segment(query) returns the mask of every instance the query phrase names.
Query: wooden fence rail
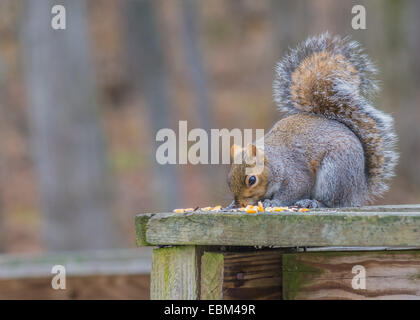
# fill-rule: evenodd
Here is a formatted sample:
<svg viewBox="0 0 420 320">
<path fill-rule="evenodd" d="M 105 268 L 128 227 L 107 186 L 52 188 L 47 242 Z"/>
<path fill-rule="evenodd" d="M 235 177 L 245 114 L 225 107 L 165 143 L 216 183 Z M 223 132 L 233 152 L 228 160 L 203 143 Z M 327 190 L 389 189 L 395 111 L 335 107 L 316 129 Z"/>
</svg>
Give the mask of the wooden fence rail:
<svg viewBox="0 0 420 320">
<path fill-rule="evenodd" d="M 75 252 L 66 252 L 42 254 L 6 254 L 0 255 L 0 300 L 9 299 L 149 299 L 151 261 L 152 257 L 151 250 L 147 248 L 142 249 L 121 249 Z M 54 265 L 61 265 L 65 268 L 66 282 L 66 289 L 54 289 L 51 284 L 54 276 L 51 272 Z"/>
<path fill-rule="evenodd" d="M 151 299 L 373 299 L 420 299 L 420 249 L 420 205 L 399 206 L 378 206 L 355 208 L 311 210 L 305 213 L 296 212 L 262 213 L 252 214 L 229 212 L 224 213 L 204 212 L 143 214 L 136 216 L 137 246 L 160 246 L 154 250 L 151 277 Z"/>
</svg>

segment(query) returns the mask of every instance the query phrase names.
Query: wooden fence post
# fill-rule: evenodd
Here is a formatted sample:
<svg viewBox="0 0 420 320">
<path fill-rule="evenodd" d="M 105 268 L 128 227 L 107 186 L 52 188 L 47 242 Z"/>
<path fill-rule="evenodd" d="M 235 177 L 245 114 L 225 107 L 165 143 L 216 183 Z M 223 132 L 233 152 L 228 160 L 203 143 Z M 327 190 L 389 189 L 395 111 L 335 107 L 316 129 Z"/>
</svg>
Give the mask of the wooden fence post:
<svg viewBox="0 0 420 320">
<path fill-rule="evenodd" d="M 200 270 L 201 248 L 197 246 L 176 246 L 154 249 L 153 254 L 152 270 L 151 275 L 151 299 L 156 300 L 197 300 L 200 296 Z"/>
</svg>

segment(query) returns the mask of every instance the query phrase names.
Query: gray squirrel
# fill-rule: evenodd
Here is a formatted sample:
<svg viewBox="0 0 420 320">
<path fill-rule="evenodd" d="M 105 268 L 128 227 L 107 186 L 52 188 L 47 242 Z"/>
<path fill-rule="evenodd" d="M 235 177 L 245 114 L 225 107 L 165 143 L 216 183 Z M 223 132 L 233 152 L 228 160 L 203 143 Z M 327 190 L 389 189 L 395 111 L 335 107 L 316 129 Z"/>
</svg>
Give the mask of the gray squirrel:
<svg viewBox="0 0 420 320">
<path fill-rule="evenodd" d="M 392 117 L 372 106 L 371 99 L 379 89 L 374 77 L 377 72 L 375 67 L 363 52 L 358 42 L 325 33 L 318 36 L 310 37 L 287 55 L 276 65 L 276 76 L 273 84 L 274 100 L 281 111 L 286 112 L 286 116 L 275 123 L 264 138 L 264 151 L 252 143 L 244 148 L 234 145 L 230 148 L 232 159 L 240 155 L 245 161 L 240 164 L 232 164 L 228 177 L 228 183 L 235 200 L 231 206 L 244 206 L 262 201 L 264 206 L 286 206 L 295 205 L 306 208 L 359 206 L 373 201 L 387 190 L 387 182 L 394 174 L 394 169 L 398 159 L 398 154 L 395 150 L 396 138 Z M 246 174 L 246 168 L 254 166 L 257 155 L 263 156 L 264 168 L 259 174 Z"/>
</svg>

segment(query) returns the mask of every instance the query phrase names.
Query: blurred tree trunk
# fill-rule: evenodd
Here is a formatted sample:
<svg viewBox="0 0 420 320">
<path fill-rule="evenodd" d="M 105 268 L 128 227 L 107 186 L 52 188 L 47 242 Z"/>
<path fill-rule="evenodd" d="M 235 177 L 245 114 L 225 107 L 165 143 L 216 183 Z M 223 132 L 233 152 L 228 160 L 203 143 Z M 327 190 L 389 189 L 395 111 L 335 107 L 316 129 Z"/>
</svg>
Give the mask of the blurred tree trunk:
<svg viewBox="0 0 420 320">
<path fill-rule="evenodd" d="M 105 147 L 100 125 L 100 114 L 97 103 L 89 54 L 85 2 L 81 0 L 65 0 L 58 3 L 65 5 L 67 30 L 54 30 L 51 26 L 51 8 L 58 2 L 52 0 L 26 0 L 25 5 L 26 17 L 22 18 L 23 55 L 26 69 L 27 99 L 33 135 L 34 154 L 41 187 L 46 214 L 45 221 L 46 244 L 49 250 L 73 250 L 106 248 L 118 246 L 120 238 L 119 229 L 111 215 L 107 175 Z"/>
<path fill-rule="evenodd" d="M 292 0 L 280 1 L 274 0 L 270 0 L 270 16 L 272 24 L 273 44 L 273 48 L 275 51 L 275 58 L 278 59 L 285 53 L 288 47 L 292 47 L 294 43 L 301 37 L 299 32 L 302 27 L 301 25 L 299 29 L 299 24 L 304 23 L 304 20 L 298 18 L 303 17 L 303 12 L 297 10 L 298 3 Z M 299 17 L 295 16 L 299 14 Z"/>
<path fill-rule="evenodd" d="M 195 95 L 195 99 L 197 107 L 198 121 L 199 127 L 205 130 L 210 138 L 212 123 L 212 115 L 210 109 L 210 102 L 207 78 L 203 63 L 200 39 L 200 30 L 198 22 L 199 6 L 200 2 L 193 0 L 184 0 L 182 3 L 182 14 L 181 18 L 182 24 L 182 42 L 184 46 L 186 69 L 189 76 L 192 89 Z M 213 191 L 210 186 L 215 184 L 219 179 L 217 174 L 220 170 L 214 166 L 208 165 L 204 165 L 202 172 L 205 172 L 201 179 L 203 183 L 203 187 L 207 187 L 207 193 L 209 194 Z M 209 157 L 211 157 L 210 142 L 207 149 Z"/>
<path fill-rule="evenodd" d="M 155 4 L 154 0 L 143 0 L 137 1 L 131 0 L 126 2 L 126 8 L 128 43 L 128 57 L 133 80 L 136 82 L 138 90 L 145 96 L 149 110 L 148 109 L 154 138 L 158 130 L 165 128 L 170 128 L 170 112 L 173 104 L 170 98 L 168 82 L 168 75 L 164 52 L 162 46 L 161 35 L 158 29 Z M 179 187 L 176 166 L 172 165 L 160 165 L 155 161 L 156 147 L 156 143 L 154 143 L 150 153 L 151 160 L 154 165 L 154 176 L 148 187 L 154 186 L 156 197 L 156 210 L 165 210 L 179 206 Z M 140 116 L 144 116 L 147 110 L 140 110 Z"/>
<path fill-rule="evenodd" d="M 202 61 L 202 54 L 200 48 L 199 33 L 197 21 L 198 9 L 198 2 L 194 0 L 184 0 L 182 3 L 183 15 L 182 19 L 183 25 L 183 40 L 188 68 L 187 68 L 193 89 L 196 95 L 200 127 L 209 133 L 211 126 L 211 115 L 209 111 L 209 100 L 207 80 Z"/>
<path fill-rule="evenodd" d="M 420 119 L 420 93 L 419 89 L 420 77 L 420 63 L 418 55 L 420 51 L 420 36 L 419 38 L 420 22 L 419 16 L 420 12 L 420 1 L 412 1 L 408 3 L 404 3 L 406 7 L 406 16 L 401 18 L 404 20 L 405 31 L 401 37 L 404 36 L 408 39 L 406 46 L 401 54 L 401 60 L 406 62 L 406 72 L 400 72 L 407 76 L 406 87 L 407 92 L 403 92 L 406 102 L 404 107 L 394 111 L 402 118 L 404 122 L 402 126 L 404 135 L 400 137 L 400 148 L 403 152 L 401 159 L 401 167 L 407 180 L 411 180 L 411 182 L 419 192 L 420 186 L 420 172 L 419 168 L 420 158 L 420 129 L 419 125 Z M 394 65 L 400 65 L 401 61 Z M 402 4 L 396 3 L 402 6 Z"/>
<path fill-rule="evenodd" d="M 5 249 L 5 245 L 6 239 L 5 234 L 6 232 L 4 224 L 4 216 L 3 197 L 5 185 L 5 161 L 3 153 L 4 148 L 3 147 L 3 139 L 0 139 L 0 146 L 2 146 L 0 149 L 0 252 L 3 252 Z M 5 76 L 5 69 L 1 55 L 0 58 L 0 101 L 2 101 L 2 104 L 0 104 L 0 112 L 2 115 L 7 113 L 6 112 L 7 99 L 5 89 L 6 85 Z M 3 115 L 0 119 L 0 128 L 4 127 Z"/>
</svg>

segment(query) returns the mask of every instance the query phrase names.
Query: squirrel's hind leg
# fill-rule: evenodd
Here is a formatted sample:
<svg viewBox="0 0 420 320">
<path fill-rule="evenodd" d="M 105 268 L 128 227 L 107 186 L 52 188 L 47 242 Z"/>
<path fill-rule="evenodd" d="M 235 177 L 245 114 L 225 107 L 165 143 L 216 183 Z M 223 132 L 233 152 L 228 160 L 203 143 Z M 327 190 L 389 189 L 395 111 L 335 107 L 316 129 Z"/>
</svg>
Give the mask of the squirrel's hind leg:
<svg viewBox="0 0 420 320">
<path fill-rule="evenodd" d="M 322 208 L 326 207 L 323 203 L 317 200 L 313 199 L 304 199 L 297 201 L 294 205 L 299 207 L 302 208 Z"/>
<path fill-rule="evenodd" d="M 367 186 L 365 172 L 365 163 L 364 154 L 360 142 L 356 142 L 350 140 L 345 144 L 338 144 L 326 155 L 317 171 L 315 184 L 311 194 L 311 199 L 316 199 L 321 202 L 327 207 L 342 207 L 359 206 L 364 203 L 367 192 Z"/>
<path fill-rule="evenodd" d="M 277 199 L 266 199 L 262 201 L 263 206 L 266 207 L 278 207 L 287 206 L 288 204 L 284 202 Z"/>
</svg>

